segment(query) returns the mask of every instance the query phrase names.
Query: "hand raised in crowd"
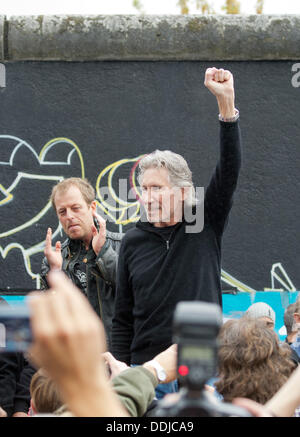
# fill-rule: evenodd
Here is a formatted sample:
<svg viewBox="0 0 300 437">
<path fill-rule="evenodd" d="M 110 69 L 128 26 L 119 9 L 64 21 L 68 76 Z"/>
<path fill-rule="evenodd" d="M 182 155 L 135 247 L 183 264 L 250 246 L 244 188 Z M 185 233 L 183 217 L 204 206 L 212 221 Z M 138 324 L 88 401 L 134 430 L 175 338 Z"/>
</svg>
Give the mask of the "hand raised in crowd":
<svg viewBox="0 0 300 437">
<path fill-rule="evenodd" d="M 166 379 L 163 383 L 168 383 L 177 379 L 177 346 L 178 345 L 174 344 L 168 348 L 164 351 L 152 358 L 159 363 L 163 368 L 166 374 Z M 112 379 L 123 371 L 129 369 L 129 366 L 125 363 L 114 358 L 114 356 L 110 352 L 106 352 L 102 355 L 105 361 L 109 367 L 110 371 L 110 378 Z M 151 360 L 143 364 L 143 368 L 144 367 L 156 376 L 156 372 L 151 364 Z"/>
<path fill-rule="evenodd" d="M 47 278 L 52 289 L 44 293 L 31 293 L 28 303 L 31 313 L 31 323 L 33 338 L 33 343 L 29 351 L 31 359 L 38 367 L 44 368 L 51 378 L 58 384 L 63 400 L 75 416 L 128 416 L 110 385 L 105 370 L 105 366 L 102 354 L 106 349 L 105 335 L 103 325 L 85 297 L 62 272 L 50 271 Z"/>
<path fill-rule="evenodd" d="M 109 379 L 112 379 L 117 376 L 123 371 L 129 369 L 129 366 L 125 363 L 114 358 L 114 356 L 109 352 L 105 352 L 103 355 L 104 360 L 108 367 L 109 371 Z"/>
<path fill-rule="evenodd" d="M 97 256 L 106 242 L 106 221 L 98 214 L 94 211 L 93 210 L 93 215 L 96 219 L 98 221 L 99 227 L 99 232 L 96 227 L 97 226 L 92 225 L 92 232 L 93 236 L 92 241 L 92 246 L 94 251 Z"/>
<path fill-rule="evenodd" d="M 55 249 L 53 251 L 52 244 L 52 229 L 48 228 L 46 236 L 45 246 L 44 253 L 46 257 L 49 264 L 51 270 L 61 270 L 62 266 L 62 261 L 63 263 L 61 252 L 61 242 L 57 241 L 55 245 Z"/>
<path fill-rule="evenodd" d="M 234 81 L 232 73 L 230 71 L 213 67 L 206 70 L 204 84 L 209 90 L 217 99 L 221 116 L 227 119 L 234 117 L 235 113 L 234 98 Z"/>
</svg>

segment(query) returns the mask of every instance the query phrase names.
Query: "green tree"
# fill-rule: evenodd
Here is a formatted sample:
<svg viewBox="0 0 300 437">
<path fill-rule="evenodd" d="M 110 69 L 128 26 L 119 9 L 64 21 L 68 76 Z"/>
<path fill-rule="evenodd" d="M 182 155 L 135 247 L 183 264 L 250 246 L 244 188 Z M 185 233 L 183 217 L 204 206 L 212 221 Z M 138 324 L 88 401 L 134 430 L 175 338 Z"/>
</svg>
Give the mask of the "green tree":
<svg viewBox="0 0 300 437">
<path fill-rule="evenodd" d="M 224 6 L 222 6 L 222 9 L 228 14 L 239 14 L 240 12 L 240 2 L 237 0 L 226 0 Z"/>
<path fill-rule="evenodd" d="M 189 8 L 193 2 L 194 6 L 195 5 L 197 10 L 201 11 L 202 14 L 211 14 L 215 13 L 212 5 L 213 1 L 203 0 L 177 0 L 177 5 L 179 8 L 181 14 L 189 14 Z M 228 14 L 239 14 L 241 9 L 241 3 L 243 0 L 240 1 L 236 0 L 224 0 L 224 4 L 221 8 Z M 256 0 L 256 4 L 255 8 L 256 14 L 263 14 L 264 0 Z M 139 12 L 144 13 L 143 8 L 142 0 L 133 0 L 133 5 Z"/>
<path fill-rule="evenodd" d="M 196 0 L 194 1 L 196 8 L 196 9 L 200 10 L 202 14 L 207 14 L 214 13 L 214 11 L 212 7 L 208 1 L 206 0 Z M 189 12 L 189 5 L 191 2 L 191 0 L 178 0 L 177 4 L 181 10 L 181 14 L 188 14 Z"/>
</svg>

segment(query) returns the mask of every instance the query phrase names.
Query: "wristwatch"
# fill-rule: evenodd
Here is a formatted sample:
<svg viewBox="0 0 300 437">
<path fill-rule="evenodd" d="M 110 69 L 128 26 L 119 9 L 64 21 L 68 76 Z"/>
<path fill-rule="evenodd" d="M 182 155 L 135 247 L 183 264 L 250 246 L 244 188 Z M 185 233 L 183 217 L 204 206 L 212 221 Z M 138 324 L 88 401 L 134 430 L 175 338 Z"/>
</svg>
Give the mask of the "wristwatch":
<svg viewBox="0 0 300 437">
<path fill-rule="evenodd" d="M 153 367 L 155 369 L 158 381 L 161 383 L 162 383 L 166 380 L 167 376 L 165 371 L 163 367 L 159 364 L 159 362 L 155 360 L 152 360 L 148 362 L 147 361 L 147 365 L 149 365 Z"/>
</svg>

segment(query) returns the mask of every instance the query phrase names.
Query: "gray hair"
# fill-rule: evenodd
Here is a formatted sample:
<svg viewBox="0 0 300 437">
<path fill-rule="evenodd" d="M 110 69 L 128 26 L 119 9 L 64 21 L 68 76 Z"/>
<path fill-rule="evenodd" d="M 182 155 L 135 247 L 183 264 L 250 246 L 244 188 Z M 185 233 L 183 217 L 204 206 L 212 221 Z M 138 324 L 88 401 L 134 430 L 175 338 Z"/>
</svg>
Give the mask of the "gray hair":
<svg viewBox="0 0 300 437">
<path fill-rule="evenodd" d="M 139 167 L 138 180 L 140 185 L 144 174 L 147 169 L 154 168 L 165 168 L 168 172 L 170 184 L 174 187 L 185 188 L 189 188 L 189 194 L 185 202 L 187 206 L 194 206 L 197 202 L 195 190 L 192 180 L 192 173 L 185 159 L 180 155 L 168 150 L 163 151 L 159 150 L 155 150 L 154 152 L 143 157 L 139 163 Z"/>
</svg>

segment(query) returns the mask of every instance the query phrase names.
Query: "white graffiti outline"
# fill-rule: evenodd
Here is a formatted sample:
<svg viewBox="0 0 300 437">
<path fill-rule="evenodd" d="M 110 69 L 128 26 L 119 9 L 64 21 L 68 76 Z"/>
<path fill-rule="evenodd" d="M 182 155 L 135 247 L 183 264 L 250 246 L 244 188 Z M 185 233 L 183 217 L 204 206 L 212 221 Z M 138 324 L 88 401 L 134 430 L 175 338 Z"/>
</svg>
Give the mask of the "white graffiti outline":
<svg viewBox="0 0 300 437">
<path fill-rule="evenodd" d="M 27 142 L 17 137 L 10 135 L 0 135 L 0 138 L 11 139 L 17 142 L 11 153 L 8 161 L 0 161 L 0 165 L 7 166 L 13 166 L 15 157 L 21 147 L 26 147 L 33 155 L 41 165 L 71 165 L 72 156 L 76 151 L 80 160 L 81 172 L 81 177 L 85 177 L 84 164 L 81 152 L 77 145 L 70 139 L 63 137 L 52 139 L 43 146 L 39 155 L 36 152 Z M 21 244 L 16 241 L 11 243 L 4 247 L 0 245 L 0 254 L 4 260 L 12 249 L 19 249 L 23 257 L 25 269 L 27 273 L 32 279 L 36 280 L 36 287 L 40 288 L 40 274 L 32 272 L 30 257 L 36 253 L 43 252 L 45 243 L 44 240 L 27 249 Z M 13 200 L 13 191 L 18 185 L 22 178 L 42 180 L 52 180 L 56 182 L 60 181 L 64 179 L 64 175 L 55 175 L 45 176 L 41 174 L 32 174 L 24 172 L 18 172 L 15 179 L 7 189 L 0 183 L 0 191 L 6 196 L 0 202 L 0 207 Z M 51 203 L 49 200 L 46 205 L 33 217 L 28 221 L 14 228 L 0 234 L 0 239 L 17 233 L 33 225 L 51 209 Z M 66 161 L 52 161 L 46 160 L 47 153 L 56 145 L 60 143 L 72 145 L 72 150 L 68 153 Z M 54 239 L 61 231 L 61 226 L 59 222 L 57 227 L 52 234 Z"/>
</svg>

